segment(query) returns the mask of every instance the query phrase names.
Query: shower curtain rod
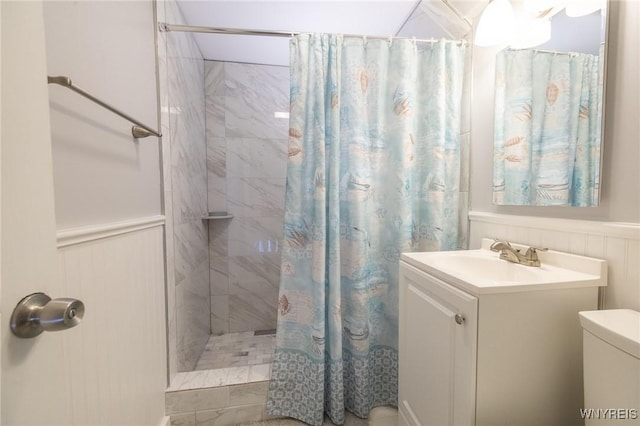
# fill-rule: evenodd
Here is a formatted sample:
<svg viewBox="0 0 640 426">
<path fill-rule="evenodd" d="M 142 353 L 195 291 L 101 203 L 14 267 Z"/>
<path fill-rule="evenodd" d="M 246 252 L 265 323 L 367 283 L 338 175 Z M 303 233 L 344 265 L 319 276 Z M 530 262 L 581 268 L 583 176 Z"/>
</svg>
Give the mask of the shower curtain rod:
<svg viewBox="0 0 640 426">
<path fill-rule="evenodd" d="M 506 48 L 506 50 L 514 52 L 521 51 L 530 51 L 543 53 L 547 53 L 557 55 L 562 55 L 575 56 L 580 55 L 583 53 L 577 52 L 566 52 L 551 50 L 540 49 L 530 48 L 512 48 L 508 47 L 510 48 Z"/>
<path fill-rule="evenodd" d="M 161 32 L 187 32 L 206 33 L 223 34 L 236 35 L 259 36 L 286 37 L 293 37 L 302 33 L 298 32 L 284 31 L 256 30 L 199 26 L 179 25 L 164 23 L 159 23 L 159 28 Z M 414 37 L 384 36 L 375 36 L 351 34 L 341 34 L 345 37 L 360 37 L 372 39 L 404 39 L 434 43 L 439 39 L 418 39 Z M 462 44 L 467 44 L 466 39 L 457 41 Z"/>
</svg>

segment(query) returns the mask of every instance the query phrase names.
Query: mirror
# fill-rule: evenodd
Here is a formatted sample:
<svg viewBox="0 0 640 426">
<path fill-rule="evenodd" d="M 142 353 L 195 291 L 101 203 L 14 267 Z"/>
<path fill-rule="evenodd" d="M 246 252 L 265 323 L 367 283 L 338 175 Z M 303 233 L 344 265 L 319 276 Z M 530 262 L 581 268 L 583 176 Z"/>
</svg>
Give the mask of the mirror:
<svg viewBox="0 0 640 426">
<path fill-rule="evenodd" d="M 607 9 L 603 1 L 604 8 L 585 16 L 571 18 L 563 9 L 551 18 L 552 36 L 548 42 L 533 48 L 521 49 L 506 48 L 498 53 L 496 59 L 496 75 L 494 145 L 493 202 L 498 205 L 567 206 L 597 206 L 599 201 L 600 176 L 604 111 L 604 81 Z"/>
</svg>

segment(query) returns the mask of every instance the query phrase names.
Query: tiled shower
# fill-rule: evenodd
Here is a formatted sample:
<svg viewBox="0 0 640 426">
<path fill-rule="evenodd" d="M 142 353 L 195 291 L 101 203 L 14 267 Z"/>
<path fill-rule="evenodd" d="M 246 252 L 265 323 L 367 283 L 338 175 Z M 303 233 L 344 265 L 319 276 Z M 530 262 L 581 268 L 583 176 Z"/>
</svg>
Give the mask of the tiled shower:
<svg viewBox="0 0 640 426">
<path fill-rule="evenodd" d="M 289 93 L 289 72 L 287 67 L 205 61 L 206 126 L 208 190 L 208 212 L 227 213 L 233 217 L 229 219 L 209 220 L 209 243 L 211 306 L 211 327 L 213 335 L 275 329 L 280 271 L 279 245 L 282 235 L 287 154 Z"/>
<path fill-rule="evenodd" d="M 178 344 L 184 348 L 179 354 L 179 371 L 237 366 L 271 362 L 262 350 L 255 351 L 256 347 L 272 346 L 265 351 L 272 354 L 276 322 L 280 268 L 279 245 L 282 236 L 287 153 L 289 72 L 286 67 L 204 61 L 205 144 L 198 147 L 185 146 L 174 163 L 173 179 L 182 185 L 174 188 L 187 194 L 174 194 L 174 205 L 182 203 L 178 217 L 189 216 L 185 223 L 175 222 L 174 234 L 181 245 L 176 254 L 188 257 L 181 262 L 194 272 L 182 272 L 185 268 L 176 268 L 176 281 L 189 280 L 185 306 L 192 306 L 198 313 L 178 314 Z M 207 239 L 207 274 L 201 269 L 202 237 Z M 181 327 L 180 317 L 191 316 L 190 324 Z M 228 334 L 246 337 L 231 344 Z M 186 139 L 187 146 L 199 139 Z M 192 250 L 185 250 L 184 244 L 192 244 Z M 254 338 L 247 338 L 253 331 L 258 335 Z M 197 209 L 202 209 L 203 218 L 198 216 Z M 211 337 L 203 336 L 204 327 Z M 206 158 L 206 176 L 202 167 Z M 206 210 L 200 205 L 206 202 Z"/>
<path fill-rule="evenodd" d="M 280 242 L 282 236 L 288 136 L 289 67 L 209 61 L 204 61 L 191 33 L 160 33 L 158 41 L 162 124 L 163 138 L 164 201 L 166 222 L 168 328 L 170 376 L 195 369 L 220 368 L 225 361 L 229 367 L 270 363 L 276 325 L 280 266 Z M 175 1 L 159 2 L 158 21 L 185 22 Z"/>
<path fill-rule="evenodd" d="M 280 248 L 283 226 L 288 134 L 289 72 L 288 67 L 205 61 L 190 33 L 158 33 L 162 125 L 163 137 L 164 204 L 167 221 L 166 232 L 168 337 L 170 385 L 166 392 L 166 413 L 173 424 L 203 422 L 226 424 L 268 418 L 264 410 L 275 337 L 280 271 Z M 159 2 L 158 21 L 184 22 L 176 2 Z"/>
</svg>

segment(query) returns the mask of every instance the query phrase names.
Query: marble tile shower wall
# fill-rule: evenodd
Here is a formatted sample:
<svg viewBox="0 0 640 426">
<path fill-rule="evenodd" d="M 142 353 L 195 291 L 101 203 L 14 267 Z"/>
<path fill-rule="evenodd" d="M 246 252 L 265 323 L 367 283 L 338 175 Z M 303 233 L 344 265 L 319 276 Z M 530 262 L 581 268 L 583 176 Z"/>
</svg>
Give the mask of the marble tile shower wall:
<svg viewBox="0 0 640 426">
<path fill-rule="evenodd" d="M 167 252 L 169 344 L 170 369 L 172 373 L 179 371 L 190 371 L 195 365 L 208 340 L 210 332 L 209 312 L 209 274 L 208 231 L 201 217 L 207 212 L 207 181 L 204 82 L 204 61 L 191 33 L 172 32 L 159 34 L 159 58 L 163 140 L 163 164 Z M 176 1 L 160 1 L 158 5 L 158 18 L 159 22 L 185 23 Z"/>
<path fill-rule="evenodd" d="M 460 144 L 460 171 L 459 222 L 458 224 L 459 228 L 458 249 L 467 249 L 469 242 L 469 225 L 467 215 L 469 208 L 470 168 L 471 128 L 471 93 L 472 71 L 471 67 L 472 63 L 472 49 L 467 48 L 465 59 L 465 70 L 461 103 Z"/>
<path fill-rule="evenodd" d="M 289 111 L 289 71 L 287 67 L 205 61 L 206 122 L 208 187 L 208 211 L 227 211 L 234 216 L 231 220 L 209 221 L 209 238 L 211 301 L 211 327 L 214 334 L 240 332 L 275 328 L 280 270 L 280 246 L 283 224 L 288 134 L 288 118 L 277 118 L 275 113 Z"/>
</svg>

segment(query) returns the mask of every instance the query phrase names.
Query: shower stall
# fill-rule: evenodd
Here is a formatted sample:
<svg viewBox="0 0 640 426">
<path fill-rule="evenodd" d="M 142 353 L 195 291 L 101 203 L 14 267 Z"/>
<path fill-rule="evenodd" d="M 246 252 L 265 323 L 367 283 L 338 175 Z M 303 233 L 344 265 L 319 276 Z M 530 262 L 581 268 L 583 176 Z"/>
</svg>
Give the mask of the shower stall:
<svg viewBox="0 0 640 426">
<path fill-rule="evenodd" d="M 208 220 L 211 305 L 211 330 L 213 335 L 196 366 L 197 369 L 244 365 L 270 363 L 273 353 L 280 272 L 279 242 L 282 236 L 287 152 L 289 71 L 287 67 L 205 61 L 204 68 L 205 78 Z"/>
<path fill-rule="evenodd" d="M 158 34 L 158 57 L 162 132 L 164 203 L 166 219 L 168 352 L 169 376 L 173 378 L 176 373 L 246 366 L 261 366 L 267 377 L 274 349 L 280 275 L 280 246 L 282 238 L 289 129 L 289 67 L 205 60 L 191 32 L 160 30 Z M 186 24 L 176 1 L 158 2 L 157 22 L 179 26 Z M 466 209 L 469 127 L 465 121 L 462 130 L 462 149 L 461 206 Z M 406 24 L 408 35 L 416 34 L 425 13 L 418 7 Z M 468 84 L 464 84 L 463 111 L 468 109 Z M 466 221 L 460 221 L 462 239 L 466 234 Z M 428 37 L 444 37 L 435 28 Z"/>
<path fill-rule="evenodd" d="M 267 364 L 271 362 L 275 337 L 280 263 L 279 244 L 282 234 L 288 134 L 289 74 L 288 67 L 211 61 L 204 60 L 191 34 L 182 32 L 158 32 L 158 38 L 163 156 L 164 205 L 166 219 L 168 351 L 170 376 L 180 372 Z M 158 2 L 158 22 L 185 23 L 175 2 Z"/>
</svg>

